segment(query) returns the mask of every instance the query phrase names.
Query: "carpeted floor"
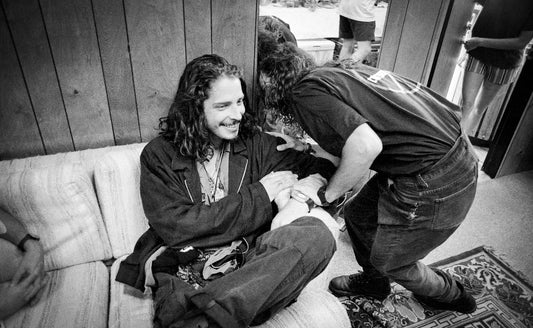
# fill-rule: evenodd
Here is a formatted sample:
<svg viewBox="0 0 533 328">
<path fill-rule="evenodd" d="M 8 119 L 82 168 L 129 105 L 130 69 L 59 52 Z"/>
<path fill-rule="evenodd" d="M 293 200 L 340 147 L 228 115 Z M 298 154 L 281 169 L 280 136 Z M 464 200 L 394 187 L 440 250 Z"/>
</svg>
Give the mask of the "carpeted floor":
<svg viewBox="0 0 533 328">
<path fill-rule="evenodd" d="M 489 249 L 483 247 L 479 247 L 474 249 L 438 262 L 433 265 L 449 273 L 455 278 L 461 281 L 476 299 L 479 308 L 473 313 L 468 315 L 455 312 L 434 310 L 420 303 L 412 297 L 410 292 L 395 284 L 393 288 L 393 292 L 385 301 L 381 302 L 368 298 L 358 296 L 340 298 L 347 310 L 354 328 L 391 327 L 437 327 L 441 328 L 454 327 L 490 328 L 533 327 L 533 288 L 523 275 L 511 268 L 506 262 L 499 258 Z"/>
</svg>

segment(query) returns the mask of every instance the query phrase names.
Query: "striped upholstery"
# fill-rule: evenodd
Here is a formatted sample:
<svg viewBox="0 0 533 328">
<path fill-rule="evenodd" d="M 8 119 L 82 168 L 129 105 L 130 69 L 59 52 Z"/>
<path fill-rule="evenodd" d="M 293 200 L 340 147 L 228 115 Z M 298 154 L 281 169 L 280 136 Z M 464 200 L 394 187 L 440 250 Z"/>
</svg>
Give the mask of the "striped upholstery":
<svg viewBox="0 0 533 328">
<path fill-rule="evenodd" d="M 111 279 L 109 313 L 109 328 L 117 328 L 121 327 L 128 328 L 145 328 L 152 327 L 152 319 L 154 314 L 153 309 L 153 303 L 151 294 L 144 295 L 139 290 L 124 284 L 114 281 L 119 268 L 120 263 L 127 257 L 123 257 L 115 261 L 112 266 L 110 275 Z"/>
<path fill-rule="evenodd" d="M 49 279 L 47 284 L 44 288 L 44 293 L 37 304 L 16 313 L 5 321 L 6 328 L 24 328 L 33 327 L 46 328 L 79 327 L 102 328 L 107 326 L 109 286 L 109 279 L 108 270 L 102 262 L 92 262 L 49 272 L 47 274 Z"/>
<path fill-rule="evenodd" d="M 92 179 L 93 166 L 107 153 L 127 149 L 136 148 L 146 145 L 137 143 L 137 144 L 104 147 L 95 149 L 85 149 L 87 150 L 59 153 L 50 155 L 29 157 L 28 158 L 0 161 L 0 172 L 5 173 L 11 173 L 33 169 L 52 168 L 57 167 L 65 163 L 80 163 Z"/>
<path fill-rule="evenodd" d="M 140 195 L 140 154 L 144 144 L 138 144 L 135 148 L 121 149 L 105 154 L 95 166 L 94 176 L 96 189 L 104 221 L 108 230 L 113 256 L 117 258 L 132 252 L 137 239 L 148 229 L 148 223 L 143 210 Z"/>
<path fill-rule="evenodd" d="M 45 270 L 53 270 L 88 262 L 107 259 L 111 257 L 111 249 L 91 180 L 85 170 L 78 164 L 62 164 L 53 168 L 33 169 L 27 169 L 7 175 L 0 175 L 0 206 L 23 222 L 29 231 L 40 236 L 45 253 Z"/>
</svg>

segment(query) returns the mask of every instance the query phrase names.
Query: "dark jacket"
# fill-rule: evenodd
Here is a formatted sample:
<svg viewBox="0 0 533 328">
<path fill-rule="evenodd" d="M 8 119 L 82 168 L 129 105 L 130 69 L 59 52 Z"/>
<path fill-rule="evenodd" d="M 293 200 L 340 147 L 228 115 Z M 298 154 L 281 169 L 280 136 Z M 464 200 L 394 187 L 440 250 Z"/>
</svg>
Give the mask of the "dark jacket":
<svg viewBox="0 0 533 328">
<path fill-rule="evenodd" d="M 232 143 L 229 160 L 229 183 L 227 196 L 210 205 L 202 204 L 200 180 L 194 159 L 180 155 L 175 146 L 161 137 L 152 140 L 144 149 L 141 155 L 141 195 L 143 206 L 150 228 L 139 239 L 132 254 L 121 264 L 116 280 L 144 290 L 144 263 L 162 244 L 178 249 L 190 246 L 201 248 L 223 245 L 245 236 L 252 244 L 256 237 L 268 230 L 272 219 L 275 214 L 267 193 L 259 180 L 272 171 L 291 170 L 301 178 L 314 173 L 319 173 L 329 180 L 335 169 L 329 161 L 292 150 L 277 151 L 276 146 L 284 141 L 263 133 L 258 133 L 246 140 L 240 138 Z"/>
</svg>

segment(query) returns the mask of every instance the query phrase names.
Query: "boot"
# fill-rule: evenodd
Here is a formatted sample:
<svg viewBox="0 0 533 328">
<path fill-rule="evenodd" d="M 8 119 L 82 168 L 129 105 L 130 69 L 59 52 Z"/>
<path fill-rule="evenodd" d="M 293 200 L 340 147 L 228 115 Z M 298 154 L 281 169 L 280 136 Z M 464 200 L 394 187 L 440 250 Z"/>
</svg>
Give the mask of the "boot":
<svg viewBox="0 0 533 328">
<path fill-rule="evenodd" d="M 436 273 L 445 279 L 449 284 L 455 283 L 460 290 L 460 296 L 454 300 L 449 302 L 445 302 L 434 299 L 430 297 L 419 295 L 414 294 L 413 296 L 418 300 L 423 303 L 435 309 L 442 310 L 446 310 L 459 312 L 467 314 L 475 312 L 477 308 L 476 300 L 465 290 L 463 285 L 459 282 L 454 280 L 447 274 L 437 269 L 433 269 Z"/>
<path fill-rule="evenodd" d="M 329 288 L 334 295 L 339 296 L 345 296 L 360 295 L 372 297 L 382 302 L 391 292 L 389 279 L 386 277 L 380 277 L 370 276 L 364 272 L 360 272 L 355 274 L 336 277 L 330 281 Z"/>
</svg>

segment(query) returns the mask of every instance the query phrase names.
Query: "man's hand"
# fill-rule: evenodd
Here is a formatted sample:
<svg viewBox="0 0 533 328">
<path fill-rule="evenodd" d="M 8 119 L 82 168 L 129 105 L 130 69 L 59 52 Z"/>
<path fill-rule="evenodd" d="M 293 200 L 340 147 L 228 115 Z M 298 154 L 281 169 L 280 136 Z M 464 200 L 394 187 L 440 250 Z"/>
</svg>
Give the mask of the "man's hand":
<svg viewBox="0 0 533 328">
<path fill-rule="evenodd" d="M 287 204 L 291 197 L 291 188 L 287 188 L 278 193 L 278 194 L 274 199 L 275 202 L 279 210 L 283 209 Z"/>
<path fill-rule="evenodd" d="M 316 204 L 320 206 L 322 204 L 318 197 L 317 192 L 319 188 L 327 184 L 327 180 L 320 175 L 321 174 L 316 173 L 309 176 L 300 180 L 294 184 L 292 193 L 294 197 L 298 199 L 300 197 L 298 193 L 300 193 L 312 199 Z"/>
<path fill-rule="evenodd" d="M 269 197 L 270 201 L 274 200 L 279 193 L 285 189 L 292 187 L 297 181 L 297 175 L 289 171 L 280 171 L 276 172 L 273 172 L 265 176 L 259 181 L 265 189 Z"/>
<path fill-rule="evenodd" d="M 278 145 L 277 148 L 278 151 L 283 151 L 290 148 L 294 149 L 298 151 L 303 151 L 307 148 L 307 144 L 299 140 L 287 135 L 281 133 L 275 132 L 266 132 L 269 134 L 273 136 L 282 138 L 287 143 L 280 145 Z"/>
</svg>

